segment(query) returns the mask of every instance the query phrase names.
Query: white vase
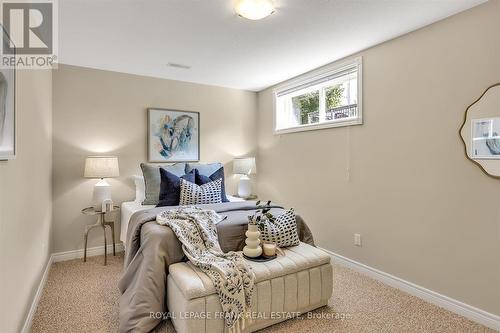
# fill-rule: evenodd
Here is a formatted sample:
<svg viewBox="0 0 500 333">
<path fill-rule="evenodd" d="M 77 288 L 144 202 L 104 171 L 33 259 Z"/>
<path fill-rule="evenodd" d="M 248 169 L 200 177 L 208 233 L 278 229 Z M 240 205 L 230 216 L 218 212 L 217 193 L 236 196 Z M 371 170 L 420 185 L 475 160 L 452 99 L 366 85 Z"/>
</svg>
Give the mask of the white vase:
<svg viewBox="0 0 500 333">
<path fill-rule="evenodd" d="M 262 249 L 260 245 L 260 231 L 258 230 L 258 226 L 254 224 L 249 224 L 248 229 L 245 234 L 248 238 L 244 241 L 247 245 L 243 248 L 243 253 L 247 256 L 252 258 L 259 257 L 262 253 Z"/>
</svg>

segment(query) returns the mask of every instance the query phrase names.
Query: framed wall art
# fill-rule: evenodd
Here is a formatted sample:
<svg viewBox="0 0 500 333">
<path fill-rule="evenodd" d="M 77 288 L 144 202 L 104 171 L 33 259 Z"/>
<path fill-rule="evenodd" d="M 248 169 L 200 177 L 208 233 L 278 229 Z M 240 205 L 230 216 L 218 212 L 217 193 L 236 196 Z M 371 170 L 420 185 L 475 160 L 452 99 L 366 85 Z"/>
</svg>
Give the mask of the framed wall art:
<svg viewBox="0 0 500 333">
<path fill-rule="evenodd" d="M 199 161 L 200 157 L 200 116 L 199 112 L 174 110 L 170 109 L 148 108 L 148 158 L 149 162 L 192 162 Z"/>
<path fill-rule="evenodd" d="M 15 100 L 15 84 L 16 77 L 15 68 L 1 68 L 0 71 L 0 160 L 5 160 L 14 159 L 16 155 L 16 123 Z M 9 43 L 10 40 L 6 32 L 2 31 L 4 35 L 3 43 Z"/>
</svg>

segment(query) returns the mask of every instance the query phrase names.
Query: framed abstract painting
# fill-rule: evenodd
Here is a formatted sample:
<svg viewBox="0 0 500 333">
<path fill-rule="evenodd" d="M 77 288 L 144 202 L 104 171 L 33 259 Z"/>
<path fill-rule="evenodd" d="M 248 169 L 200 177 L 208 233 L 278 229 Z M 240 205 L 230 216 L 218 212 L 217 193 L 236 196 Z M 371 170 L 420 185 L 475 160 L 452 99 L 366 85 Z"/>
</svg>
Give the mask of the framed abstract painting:
<svg viewBox="0 0 500 333">
<path fill-rule="evenodd" d="M 14 159 L 16 154 L 16 125 L 15 102 L 15 77 L 16 75 L 15 68 L 6 68 L 0 68 L 0 160 L 7 160 Z M 3 41 L 4 45 L 10 41 L 8 36 L 5 31 L 3 31 L 4 35 Z"/>
<path fill-rule="evenodd" d="M 148 108 L 148 158 L 149 162 L 192 162 L 199 161 L 200 157 L 200 116 L 199 112 L 184 111 L 168 109 Z"/>
</svg>

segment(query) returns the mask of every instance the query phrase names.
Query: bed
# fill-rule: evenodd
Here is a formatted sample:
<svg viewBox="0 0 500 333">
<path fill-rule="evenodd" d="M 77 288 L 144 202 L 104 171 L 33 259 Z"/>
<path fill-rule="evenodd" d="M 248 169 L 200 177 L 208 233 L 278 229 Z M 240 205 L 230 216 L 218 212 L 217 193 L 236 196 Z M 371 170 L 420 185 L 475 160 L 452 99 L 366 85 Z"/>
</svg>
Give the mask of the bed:
<svg viewBox="0 0 500 333">
<path fill-rule="evenodd" d="M 164 166 L 141 164 L 143 176 L 133 176 L 136 187 L 135 201 L 122 203 L 120 240 L 124 243 L 125 249 L 124 271 L 119 283 L 121 293 L 119 311 L 120 322 L 119 332 L 150 332 L 162 319 L 150 313 L 166 313 L 167 283 L 168 267 L 173 264 L 186 261 L 180 242 L 170 228 L 156 223 L 156 215 L 179 206 L 172 206 L 156 207 L 153 203 L 164 204 L 161 186 L 167 184 L 160 168 L 178 177 L 186 175 L 196 169 L 196 173 L 212 177 L 221 173 L 224 180 L 222 163 L 202 164 L 177 164 Z M 228 202 L 210 204 L 196 205 L 201 208 L 213 210 L 226 218 L 216 226 L 221 249 L 225 252 L 242 250 L 245 244 L 245 233 L 248 227 L 248 216 L 253 214 L 257 207 L 255 201 L 247 201 L 227 195 Z M 311 232 L 300 216 L 296 216 L 297 228 L 301 242 L 314 245 Z M 271 212 L 275 214 L 283 214 L 284 208 L 273 204 Z M 143 202 L 152 203 L 149 205 L 142 205 Z"/>
<path fill-rule="evenodd" d="M 119 283 L 119 288 L 121 292 L 119 310 L 120 323 L 119 332 L 149 332 L 161 322 L 161 316 L 151 316 L 151 313 L 166 313 L 166 307 L 167 287 L 166 283 L 169 266 L 186 260 L 180 242 L 170 228 L 156 223 L 156 216 L 167 210 L 177 208 L 177 206 L 144 209 L 139 208 L 128 221 L 128 231 L 126 237 L 126 248 L 124 266 L 124 272 Z M 218 224 L 217 228 L 220 246 L 224 252 L 241 250 L 245 243 L 245 234 L 248 224 L 248 215 L 252 215 L 256 208 L 255 202 L 249 201 L 200 205 L 196 206 L 206 209 L 210 209 L 227 218 Z M 300 241 L 314 245 L 311 232 L 301 217 L 297 216 L 297 224 Z M 285 212 L 282 207 L 273 205 L 271 212 L 276 215 Z M 134 205 L 127 205 L 132 210 Z"/>
<path fill-rule="evenodd" d="M 123 243 L 124 247 L 126 247 L 126 240 L 127 230 L 129 223 L 130 219 L 134 213 L 144 210 L 151 209 L 155 207 L 154 205 L 142 205 L 142 203 L 138 201 L 133 201 L 129 202 L 123 202 L 121 205 L 121 222 L 120 239 Z"/>
<path fill-rule="evenodd" d="M 155 208 L 155 205 L 142 205 L 141 200 L 136 193 L 137 198 L 139 198 L 134 201 L 124 202 L 121 205 L 121 224 L 120 237 L 125 249 L 126 245 L 127 231 L 130 220 L 133 214 L 137 212 Z M 243 202 L 243 199 L 228 195 L 228 199 L 232 202 Z"/>
</svg>

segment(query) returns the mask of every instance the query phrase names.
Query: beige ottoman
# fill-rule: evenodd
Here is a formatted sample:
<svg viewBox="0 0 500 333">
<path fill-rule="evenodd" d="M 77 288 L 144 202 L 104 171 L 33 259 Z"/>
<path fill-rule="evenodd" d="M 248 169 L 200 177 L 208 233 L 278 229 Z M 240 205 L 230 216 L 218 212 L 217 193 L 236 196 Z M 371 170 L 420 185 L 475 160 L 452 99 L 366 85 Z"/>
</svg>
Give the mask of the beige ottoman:
<svg viewBox="0 0 500 333">
<path fill-rule="evenodd" d="M 254 318 L 246 328 L 246 332 L 252 332 L 294 317 L 301 313 L 309 311 L 326 305 L 332 293 L 333 284 L 332 267 L 330 263 L 330 256 L 323 251 L 302 242 L 299 246 L 284 249 L 285 255 L 268 262 L 260 263 L 248 261 L 255 273 L 256 279 L 256 290 L 253 298 L 252 311 Z M 170 265 L 167 281 L 167 305 L 175 328 L 178 333 L 212 333 L 224 331 L 224 321 L 221 317 L 222 308 L 214 287 L 209 277 L 199 269 L 189 262 Z"/>
</svg>

